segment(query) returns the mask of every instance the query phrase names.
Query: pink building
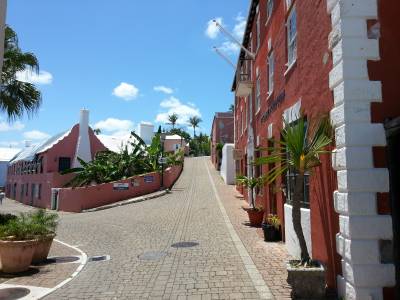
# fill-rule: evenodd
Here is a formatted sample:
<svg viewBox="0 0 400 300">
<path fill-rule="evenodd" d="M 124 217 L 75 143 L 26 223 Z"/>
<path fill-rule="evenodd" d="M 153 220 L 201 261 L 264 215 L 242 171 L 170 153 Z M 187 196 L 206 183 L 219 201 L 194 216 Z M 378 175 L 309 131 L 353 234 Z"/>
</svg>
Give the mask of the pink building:
<svg viewBox="0 0 400 300">
<path fill-rule="evenodd" d="M 217 112 L 214 117 L 212 126 L 211 137 L 211 158 L 212 162 L 217 169 L 219 169 L 220 161 L 216 151 L 217 144 L 234 143 L 234 117 L 233 112 Z"/>
<path fill-rule="evenodd" d="M 6 193 L 7 197 L 35 207 L 52 208 L 51 198 L 52 188 L 59 188 L 64 186 L 73 176 L 73 174 L 64 175 L 60 175 L 60 172 L 67 169 L 80 166 L 77 156 L 85 161 L 90 161 L 98 151 L 106 150 L 106 148 L 96 136 L 93 131 L 89 126 L 89 110 L 81 110 L 80 117 L 80 122 L 72 127 L 71 129 L 50 138 L 43 143 L 26 148 L 15 157 L 10 163 L 7 176 Z"/>
<path fill-rule="evenodd" d="M 184 138 L 178 135 L 166 135 L 165 137 L 164 148 L 164 152 L 167 152 L 174 153 L 177 151 L 182 149 L 185 153 L 187 156 L 189 152 L 189 148 Z"/>
</svg>

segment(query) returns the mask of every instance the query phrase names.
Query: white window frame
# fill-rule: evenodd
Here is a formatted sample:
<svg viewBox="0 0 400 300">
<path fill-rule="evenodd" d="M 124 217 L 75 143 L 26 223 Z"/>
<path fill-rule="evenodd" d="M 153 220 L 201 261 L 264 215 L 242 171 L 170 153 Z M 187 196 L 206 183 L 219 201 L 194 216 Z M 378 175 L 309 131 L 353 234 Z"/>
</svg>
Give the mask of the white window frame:
<svg viewBox="0 0 400 300">
<path fill-rule="evenodd" d="M 261 32 L 260 27 L 260 13 L 258 13 L 256 23 L 256 51 L 257 53 L 260 47 L 261 38 L 260 34 L 261 36 L 260 30 Z"/>
<path fill-rule="evenodd" d="M 267 24 L 270 19 L 272 15 L 274 7 L 274 0 L 267 0 L 267 22 L 266 22 Z"/>
<path fill-rule="evenodd" d="M 289 14 L 286 25 L 287 29 L 287 43 L 288 61 L 287 66 L 289 70 L 296 61 L 297 59 L 297 16 L 296 7 L 293 7 Z M 292 27 L 291 24 L 293 24 L 293 18 L 294 20 L 294 27 L 295 31 L 293 34 L 291 31 Z"/>
<path fill-rule="evenodd" d="M 272 95 L 274 88 L 274 78 L 275 60 L 274 51 L 271 51 L 269 55 L 267 60 L 268 70 L 268 96 Z"/>
<path fill-rule="evenodd" d="M 248 113 L 247 110 L 247 98 L 244 99 L 244 104 L 243 108 L 244 112 L 245 128 L 244 130 L 247 130 L 248 121 L 247 114 Z"/>
<path fill-rule="evenodd" d="M 243 112 L 243 108 L 242 106 L 241 113 L 241 135 L 243 135 L 244 131 L 244 127 Z"/>
<path fill-rule="evenodd" d="M 257 76 L 256 85 L 256 106 L 256 114 L 260 111 L 261 103 L 261 84 L 260 75 Z"/>
</svg>

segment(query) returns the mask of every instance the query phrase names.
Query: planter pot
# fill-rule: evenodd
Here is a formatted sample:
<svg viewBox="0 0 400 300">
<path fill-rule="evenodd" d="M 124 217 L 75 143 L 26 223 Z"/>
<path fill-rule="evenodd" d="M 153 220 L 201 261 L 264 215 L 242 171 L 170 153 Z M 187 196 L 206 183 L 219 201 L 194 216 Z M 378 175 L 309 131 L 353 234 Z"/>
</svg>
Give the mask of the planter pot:
<svg viewBox="0 0 400 300">
<path fill-rule="evenodd" d="M 271 225 L 266 223 L 262 223 L 262 226 L 261 224 L 264 234 L 264 241 L 268 242 L 269 241 L 281 241 L 280 230 Z"/>
<path fill-rule="evenodd" d="M 1 268 L 2 272 L 7 273 L 17 273 L 22 272 L 28 270 L 29 266 L 31 265 L 32 257 L 38 242 L 38 240 L 14 241 L 6 241 L 0 240 L 0 254 Z"/>
<path fill-rule="evenodd" d="M 55 234 L 50 234 L 45 237 L 39 239 L 38 244 L 34 252 L 32 259 L 32 264 L 35 264 L 40 263 L 46 260 L 52 244 L 54 237 L 55 239 Z"/>
<path fill-rule="evenodd" d="M 250 225 L 254 227 L 260 227 L 263 220 L 264 212 L 263 210 L 256 210 L 252 208 L 242 208 L 248 213 Z"/>
<path fill-rule="evenodd" d="M 316 267 L 296 267 L 292 266 L 289 261 L 287 265 L 287 269 L 288 275 L 287 281 L 292 288 L 292 298 L 301 299 L 325 299 L 325 290 L 326 286 L 325 277 L 325 271 L 324 267 L 320 264 Z"/>
</svg>

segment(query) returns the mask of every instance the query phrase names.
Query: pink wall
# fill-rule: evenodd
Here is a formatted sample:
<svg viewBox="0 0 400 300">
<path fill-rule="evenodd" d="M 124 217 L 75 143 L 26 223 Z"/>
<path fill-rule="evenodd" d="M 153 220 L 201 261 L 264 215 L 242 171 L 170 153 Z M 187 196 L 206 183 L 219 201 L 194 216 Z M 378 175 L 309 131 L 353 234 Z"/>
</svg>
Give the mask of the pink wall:
<svg viewBox="0 0 400 300">
<path fill-rule="evenodd" d="M 164 152 L 175 152 L 176 148 L 175 149 L 175 144 L 178 144 L 183 146 L 181 147 L 186 147 L 186 141 L 183 139 L 166 139 L 164 143 Z"/>
<path fill-rule="evenodd" d="M 136 176 L 115 183 L 128 183 L 128 190 L 113 190 L 114 183 L 108 183 L 92 186 L 76 188 L 64 188 L 59 190 L 59 200 L 58 209 L 62 211 L 75 212 L 80 212 L 83 210 L 101 206 L 136 197 L 154 192 L 159 190 L 161 186 L 160 178 L 160 174 L 155 172 L 144 175 Z M 179 176 L 182 170 L 182 166 L 174 166 L 164 171 L 164 187 L 171 187 Z M 144 180 L 146 176 L 152 176 L 154 182 L 145 182 Z M 138 183 L 140 186 L 134 186 L 134 182 Z"/>
</svg>

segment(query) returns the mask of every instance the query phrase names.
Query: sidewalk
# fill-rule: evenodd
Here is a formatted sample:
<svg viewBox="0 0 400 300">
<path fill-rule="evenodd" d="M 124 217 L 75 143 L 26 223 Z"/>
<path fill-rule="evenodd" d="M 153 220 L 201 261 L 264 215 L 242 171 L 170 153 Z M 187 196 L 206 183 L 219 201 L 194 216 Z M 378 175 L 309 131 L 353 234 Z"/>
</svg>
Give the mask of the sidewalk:
<svg viewBox="0 0 400 300">
<path fill-rule="evenodd" d="M 255 228 L 245 225 L 248 221 L 248 217 L 246 213 L 241 207 L 244 203 L 240 195 L 236 190 L 234 186 L 226 185 L 221 177 L 209 161 L 207 165 L 214 180 L 219 195 L 234 228 L 245 246 L 253 261 L 275 298 L 280 300 L 287 299 L 291 299 L 290 295 L 291 291 L 290 287 L 286 281 L 287 278 L 286 263 L 289 257 L 283 242 L 264 242 L 261 228 Z"/>
<path fill-rule="evenodd" d="M 79 250 L 58 240 L 54 240 L 47 261 L 38 265 L 32 265 L 28 271 L 18 274 L 10 274 L 0 273 L 0 300 L 4 295 L 6 299 L 11 299 L 4 289 L 17 288 L 27 288 L 30 292 L 27 296 L 19 299 L 38 299 L 52 292 L 72 279 L 83 267 L 86 262 L 87 258 L 85 254 Z M 0 209 L 0 213 L 11 213 L 16 214 L 20 212 L 25 212 L 33 209 L 9 199 L 5 199 Z"/>
</svg>

